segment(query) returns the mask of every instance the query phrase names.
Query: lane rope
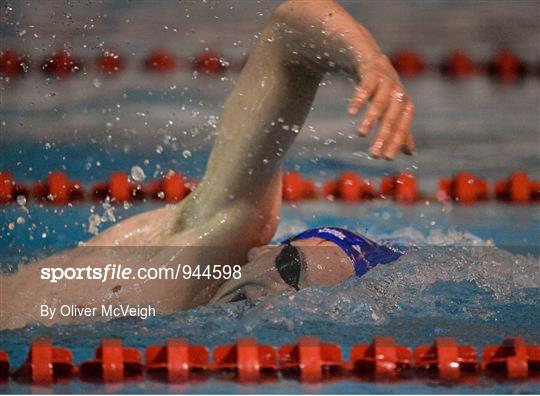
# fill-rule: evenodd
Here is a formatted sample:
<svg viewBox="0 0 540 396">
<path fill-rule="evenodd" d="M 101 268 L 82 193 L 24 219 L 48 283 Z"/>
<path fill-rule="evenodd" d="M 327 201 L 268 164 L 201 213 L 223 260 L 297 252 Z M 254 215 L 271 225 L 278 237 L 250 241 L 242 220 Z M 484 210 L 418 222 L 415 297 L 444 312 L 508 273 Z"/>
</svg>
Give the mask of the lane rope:
<svg viewBox="0 0 540 396">
<path fill-rule="evenodd" d="M 0 381 L 10 381 L 46 385 L 57 383 L 66 383 L 76 378 L 84 382 L 105 382 L 140 381 L 147 379 L 169 382 L 188 382 L 215 377 L 243 383 L 277 381 L 279 376 L 304 382 L 320 382 L 329 380 L 360 379 L 371 381 L 383 381 L 408 379 L 437 380 L 454 384 L 480 384 L 480 377 L 485 376 L 500 380 L 536 380 L 540 378 L 540 345 L 527 344 L 524 337 L 505 338 L 501 345 L 491 345 L 484 347 L 480 360 L 475 346 L 459 344 L 454 338 L 436 338 L 432 345 L 422 345 L 413 349 L 404 345 L 398 345 L 392 337 L 375 337 L 371 343 L 354 345 L 350 351 L 350 360 L 344 360 L 340 344 L 323 342 L 318 337 L 300 337 L 296 343 L 276 347 L 260 344 L 253 338 L 241 338 L 230 344 L 216 346 L 211 353 L 207 347 L 193 344 L 181 339 L 169 339 L 162 345 L 152 345 L 145 348 L 144 354 L 137 348 L 125 346 L 121 339 L 103 339 L 95 351 L 95 357 L 77 365 L 69 348 L 56 346 L 48 339 L 32 340 L 26 361 L 17 370 L 10 370 L 8 354 L 0 350 Z"/>
<path fill-rule="evenodd" d="M 381 178 L 379 184 L 364 178 L 354 171 L 347 171 L 340 174 L 338 178 L 317 183 L 307 178 L 298 172 L 288 172 L 283 175 L 282 194 L 284 201 L 293 203 L 318 199 L 356 203 L 375 200 L 391 200 L 400 204 L 411 204 L 427 202 L 455 203 L 465 205 L 486 202 L 495 200 L 512 204 L 527 204 L 540 202 L 540 181 L 534 180 L 525 171 L 516 171 L 504 179 L 490 182 L 469 172 L 460 172 L 449 178 L 441 178 L 436 191 L 429 195 L 420 191 L 418 178 L 413 173 L 403 172 Z M 0 171 L 0 204 L 36 202 L 60 205 L 66 205 L 84 201 L 102 202 L 107 200 L 113 203 L 159 201 L 172 204 L 181 201 L 197 187 L 198 182 L 184 177 L 181 172 L 170 170 L 164 174 L 162 178 L 145 183 L 136 182 L 127 173 L 119 171 L 112 172 L 108 180 L 96 183 L 87 189 L 80 182 L 70 179 L 66 173 L 61 171 L 49 171 L 45 179 L 29 185 L 17 182 L 10 171 Z"/>
<path fill-rule="evenodd" d="M 517 82 L 527 76 L 540 76 L 540 65 L 525 61 L 508 48 L 502 48 L 486 61 L 473 60 L 465 51 L 457 49 L 452 51 L 436 64 L 429 64 L 420 53 L 405 48 L 389 57 L 400 76 L 406 79 L 414 78 L 429 72 L 437 72 L 443 76 L 458 80 L 462 80 L 480 75 L 487 75 L 501 83 L 512 83 Z M 0 52 L 0 74 L 6 81 L 23 77 L 31 71 L 39 70 L 48 78 L 64 79 L 74 75 L 95 71 L 107 76 L 112 76 L 126 70 L 129 63 L 126 57 L 117 49 L 104 49 L 93 59 L 84 59 L 66 50 L 60 50 L 52 53 L 41 60 L 33 60 L 16 49 L 7 49 Z M 247 56 L 232 62 L 211 49 L 207 49 L 190 58 L 180 58 L 171 51 L 162 48 L 150 52 L 143 60 L 139 60 L 139 66 L 143 71 L 159 74 L 165 74 L 180 70 L 190 71 L 210 76 L 218 76 L 227 70 L 240 71 L 246 62 Z"/>
</svg>

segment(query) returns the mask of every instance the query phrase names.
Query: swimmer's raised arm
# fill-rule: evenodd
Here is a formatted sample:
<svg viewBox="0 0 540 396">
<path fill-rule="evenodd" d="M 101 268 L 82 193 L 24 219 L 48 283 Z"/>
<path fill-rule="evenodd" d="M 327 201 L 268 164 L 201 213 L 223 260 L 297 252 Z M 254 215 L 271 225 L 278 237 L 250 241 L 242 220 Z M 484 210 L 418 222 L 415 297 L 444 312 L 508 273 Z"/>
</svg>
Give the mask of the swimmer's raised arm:
<svg viewBox="0 0 540 396">
<path fill-rule="evenodd" d="M 409 129 L 412 119 L 413 107 L 388 60 L 382 55 L 370 34 L 338 5 L 331 1 L 287 1 L 277 9 L 259 39 L 233 90 L 226 101 L 215 145 L 211 154 L 206 172 L 198 188 L 177 206 L 158 209 L 134 216 L 104 231 L 85 244 L 99 248 L 84 251 L 79 247 L 23 268 L 13 275 L 0 276 L 0 328 L 21 326 L 32 320 L 41 320 L 48 324 L 69 318 L 48 321 L 38 315 L 37 307 L 41 304 L 64 301 L 79 306 L 97 306 L 101 304 L 157 304 L 164 313 L 208 303 L 223 281 L 214 279 L 177 279 L 156 283 L 126 279 L 113 284 L 91 280 L 75 283 L 65 279 L 54 288 L 44 287 L 39 268 L 46 267 L 70 267 L 105 266 L 117 260 L 135 269 L 155 265 L 164 268 L 181 263 L 193 268 L 202 265 L 234 265 L 244 263 L 250 247 L 268 244 L 277 228 L 281 197 L 281 168 L 283 157 L 299 132 L 309 112 L 321 79 L 326 72 L 344 71 L 362 82 L 349 108 L 353 116 L 367 100 L 372 102 L 360 130 L 365 135 L 376 120 L 381 121 L 381 127 L 370 150 L 373 155 L 393 159 L 402 146 L 412 152 L 412 140 Z M 115 254 L 104 252 L 102 246 L 153 246 L 145 249 L 114 249 Z M 226 249 L 184 249 L 185 246 L 222 246 Z"/>
<path fill-rule="evenodd" d="M 379 131 L 370 149 L 371 155 L 376 158 L 383 156 L 388 159 L 394 159 L 401 147 L 406 154 L 412 154 L 414 147 L 410 129 L 414 113 L 414 105 L 406 93 L 395 70 L 386 57 L 381 52 L 370 33 L 357 21 L 334 1 L 326 0 L 302 1 L 289 0 L 282 4 L 276 12 L 277 18 L 282 21 L 281 34 L 290 35 L 285 44 L 291 51 L 303 57 L 308 64 L 315 63 L 318 71 L 332 72 L 338 69 L 344 71 L 361 82 L 358 86 L 349 107 L 350 115 L 357 115 L 361 107 L 369 100 L 371 104 L 358 130 L 361 136 L 366 136 L 376 121 L 380 121 Z"/>
<path fill-rule="evenodd" d="M 390 63 L 380 51 L 370 34 L 342 8 L 333 1 L 287 1 L 277 9 L 261 35 L 233 90 L 226 101 L 215 145 L 210 157 L 206 173 L 198 189 L 182 203 L 176 225 L 176 232 L 204 225 L 204 229 L 216 231 L 224 224 L 220 238 L 208 240 L 255 245 L 267 243 L 277 227 L 281 196 L 281 166 L 283 157 L 299 132 L 309 112 L 321 78 L 326 72 L 343 71 L 361 81 L 348 111 L 354 115 L 367 100 L 372 102 L 358 131 L 364 136 L 378 119 L 382 124 L 371 148 L 372 156 L 393 159 L 401 148 L 412 153 L 413 145 L 410 130 L 414 108 Z"/>
</svg>

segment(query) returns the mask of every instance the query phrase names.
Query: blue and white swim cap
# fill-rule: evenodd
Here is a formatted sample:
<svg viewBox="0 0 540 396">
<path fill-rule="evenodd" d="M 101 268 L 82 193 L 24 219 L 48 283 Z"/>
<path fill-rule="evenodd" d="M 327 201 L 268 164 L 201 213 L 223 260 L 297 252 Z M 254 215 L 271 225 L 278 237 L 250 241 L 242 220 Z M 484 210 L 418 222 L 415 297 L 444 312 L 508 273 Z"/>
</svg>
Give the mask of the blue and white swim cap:
<svg viewBox="0 0 540 396">
<path fill-rule="evenodd" d="M 282 242 L 284 243 L 311 238 L 320 238 L 334 243 L 340 247 L 347 255 L 351 260 L 355 269 L 356 276 L 361 276 L 374 267 L 379 264 L 387 264 L 395 261 L 405 253 L 396 247 L 376 243 L 369 239 L 344 229 L 336 227 L 322 227 L 307 230 Z"/>
</svg>

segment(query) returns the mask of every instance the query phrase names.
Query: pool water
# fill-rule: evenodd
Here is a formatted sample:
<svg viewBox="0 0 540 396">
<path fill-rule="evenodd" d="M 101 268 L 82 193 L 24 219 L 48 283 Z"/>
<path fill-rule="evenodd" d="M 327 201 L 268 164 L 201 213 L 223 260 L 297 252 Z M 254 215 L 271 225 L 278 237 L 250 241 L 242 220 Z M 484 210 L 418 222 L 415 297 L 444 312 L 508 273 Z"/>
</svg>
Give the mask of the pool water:
<svg viewBox="0 0 540 396">
<path fill-rule="evenodd" d="M 233 303 L 195 309 L 145 320 L 123 319 L 103 323 L 46 327 L 37 323 L 18 330 L 0 331 L 0 348 L 8 351 L 13 368 L 24 362 L 31 339 L 44 336 L 73 351 L 76 363 L 91 358 L 101 337 L 121 337 L 126 345 L 141 348 L 175 336 L 211 348 L 247 336 L 275 346 L 296 341 L 297 336 L 312 335 L 341 345 L 346 358 L 351 345 L 370 342 L 374 335 L 388 335 L 411 347 L 432 343 L 435 337 L 450 336 L 479 348 L 502 341 L 505 336 L 524 335 L 529 343 L 540 343 L 540 311 L 538 305 L 540 282 L 540 213 L 538 205 L 510 205 L 493 202 L 469 206 L 445 205 L 429 201 L 403 207 L 387 201 L 351 204 L 319 200 L 284 205 L 275 241 L 310 227 L 340 225 L 378 240 L 392 240 L 412 246 L 406 255 L 393 265 L 376 267 L 363 277 L 351 280 L 336 288 L 311 287 L 292 295 L 279 295 L 263 301 Z M 132 66 L 117 77 L 106 78 L 92 71 L 65 81 L 46 80 L 37 71 L 20 81 L 1 84 L 0 170 L 11 170 L 16 180 L 27 184 L 46 177 L 48 170 L 62 170 L 86 187 L 106 179 L 113 170 L 130 171 L 134 165 L 143 169 L 147 181 L 161 176 L 166 169 L 175 169 L 194 179 L 202 176 L 225 96 L 238 76 L 233 72 L 212 80 L 183 70 L 164 76 L 147 75 L 134 65 L 153 45 L 183 40 L 178 51 L 187 56 L 208 45 L 239 58 L 246 54 L 275 3 L 235 2 L 229 7 L 220 2 L 189 3 L 180 11 L 174 2 L 160 4 L 163 12 L 152 18 L 153 2 L 74 5 L 67 19 L 59 2 L 43 8 L 17 2 L 7 20 L 35 26 L 39 34 L 20 35 L 9 27 L 0 31 L 7 42 L 39 58 L 66 42 L 86 57 L 93 54 L 104 36 L 116 47 L 124 48 Z M 296 170 L 319 183 L 351 169 L 376 182 L 386 175 L 405 170 L 416 173 L 424 195 L 433 196 L 438 179 L 466 169 L 491 180 L 502 179 L 514 170 L 526 170 L 534 178 L 540 178 L 539 133 L 540 81 L 533 77 L 504 87 L 483 76 L 456 83 L 432 73 L 405 83 L 418 108 L 414 131 L 418 154 L 391 162 L 369 160 L 366 141 L 357 137 L 345 110 L 352 82 L 340 76 L 325 79 L 303 130 L 285 161 L 285 169 Z M 416 43 L 432 63 L 458 42 L 467 42 L 467 49 L 483 61 L 502 44 L 511 46 L 529 61 L 537 59 L 537 5 L 533 2 L 504 3 L 496 8 L 480 2 L 464 3 L 459 7 L 444 2 L 394 2 L 390 11 L 386 2 L 345 2 L 345 6 L 372 30 L 386 52 L 403 47 L 402 31 L 407 32 L 408 43 Z M 109 206 L 90 202 L 65 206 L 41 205 L 31 202 L 0 207 L 0 264 L 3 270 L 14 270 L 18 264 L 73 246 L 92 237 L 95 227 L 100 230 L 137 213 L 162 206 L 154 202 Z M 388 383 L 346 381 L 309 385 L 293 381 L 247 386 L 216 381 L 174 386 L 150 381 L 109 387 L 75 381 L 52 389 L 64 393 L 179 393 L 540 393 L 540 385 L 532 382 L 498 382 L 484 378 L 478 385 L 442 385 L 436 381 Z M 11 382 L 0 386 L 0 392 L 17 393 L 47 390 Z M 95 25 L 90 34 L 73 34 L 73 29 L 84 25 L 88 15 L 94 15 Z M 223 37 L 213 38 L 216 26 L 205 23 L 208 10 L 216 15 Z M 506 31 L 508 40 L 495 43 L 493 32 Z M 442 30 L 441 8 L 452 17 Z M 383 14 L 391 29 L 378 22 Z M 181 17 L 180 33 L 172 32 Z"/>
<path fill-rule="evenodd" d="M 502 341 L 503 336 L 524 335 L 530 343 L 540 343 L 540 312 L 537 307 L 540 267 L 537 240 L 539 214 L 536 206 L 513 206 L 496 203 L 482 204 L 466 207 L 443 205 L 436 203 L 401 206 L 384 201 L 356 204 L 320 201 L 284 205 L 282 222 L 276 234 L 276 240 L 309 227 L 332 225 L 346 227 L 378 240 L 389 239 L 413 246 L 406 255 L 393 265 L 376 267 L 361 279 L 353 279 L 334 289 L 313 287 L 291 295 L 279 295 L 263 301 L 241 302 L 201 308 L 146 320 L 122 319 L 106 323 L 50 327 L 34 324 L 21 329 L 0 332 L 2 348 L 8 351 L 14 368 L 23 363 L 30 339 L 49 336 L 56 344 L 71 348 L 77 362 L 89 359 L 100 339 L 106 337 L 122 337 L 126 345 L 143 348 L 147 345 L 161 343 L 171 336 L 213 347 L 246 335 L 276 346 L 290 342 L 303 335 L 313 335 L 327 341 L 340 343 L 346 356 L 353 344 L 369 342 L 374 335 L 388 335 L 411 347 L 431 343 L 435 337 L 450 336 L 478 348 Z M 89 238 L 90 215 L 97 214 L 104 217 L 100 229 L 110 226 L 110 208 L 98 204 L 85 203 L 64 207 L 30 204 L 24 206 L 10 205 L 2 207 L 1 260 L 3 266 L 14 266 L 19 261 L 71 246 Z M 538 383 L 499 383 L 487 379 L 475 386 L 457 385 L 451 388 L 432 382 L 411 381 L 395 384 L 345 381 L 316 385 L 305 385 L 291 380 L 272 385 L 247 386 L 213 380 L 204 383 L 176 388 L 160 382 L 131 383 L 122 385 L 121 392 L 283 392 L 287 393 L 396 392 L 538 392 Z M 105 175 L 113 169 L 129 169 L 129 165 L 140 163 L 140 153 L 109 155 L 103 155 L 101 174 Z M 55 151 L 68 156 L 69 172 L 88 186 L 92 181 L 88 174 L 74 171 L 88 159 L 68 147 L 58 145 Z M 156 203 L 139 203 L 114 207 L 113 214 L 117 221 L 139 212 L 159 207 Z M 109 392 L 102 385 L 76 382 L 57 386 L 57 391 L 82 393 Z M 300 158 L 290 157 L 290 166 L 299 165 L 307 176 L 317 178 L 318 167 L 311 167 Z M 204 165 L 204 153 L 182 168 L 187 174 L 195 176 Z M 35 144 L 19 143 L 34 163 L 45 156 Z M 335 161 L 324 168 L 330 173 L 349 168 L 352 164 Z M 8 392 L 23 392 L 31 390 L 26 385 L 13 384 L 0 386 Z M 52 154 L 39 165 L 46 169 L 53 168 L 46 161 L 55 162 Z M 146 157 L 152 162 L 156 155 L 148 153 Z M 109 157 L 115 158 L 115 163 L 107 163 Z"/>
</svg>

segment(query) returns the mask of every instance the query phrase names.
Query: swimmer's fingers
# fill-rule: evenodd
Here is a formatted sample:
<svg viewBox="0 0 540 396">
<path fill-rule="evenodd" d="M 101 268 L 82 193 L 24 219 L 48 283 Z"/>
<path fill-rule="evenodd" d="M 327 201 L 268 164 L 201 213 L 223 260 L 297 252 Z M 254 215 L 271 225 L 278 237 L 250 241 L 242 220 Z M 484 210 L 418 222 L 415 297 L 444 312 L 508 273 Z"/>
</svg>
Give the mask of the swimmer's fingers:
<svg viewBox="0 0 540 396">
<path fill-rule="evenodd" d="M 352 99 L 348 109 L 349 115 L 356 116 L 365 103 L 372 97 L 376 89 L 378 84 L 378 80 L 376 76 L 372 75 L 367 75 L 363 80 L 361 84 L 355 89 L 355 93 L 353 99 Z"/>
<path fill-rule="evenodd" d="M 402 109 L 401 117 L 395 127 L 395 132 L 391 140 L 385 145 L 383 153 L 386 159 L 392 160 L 396 157 L 400 148 L 406 154 L 412 155 L 414 151 L 414 143 L 410 130 L 414 116 L 414 105 L 409 99 L 405 104 Z"/>
<path fill-rule="evenodd" d="M 414 154 L 416 150 L 412 133 L 409 131 L 407 134 L 406 138 L 405 143 L 401 148 L 401 150 L 404 154 L 408 155 L 412 155 Z"/>
<path fill-rule="evenodd" d="M 395 137 L 396 125 L 402 113 L 403 105 L 403 99 L 406 98 L 403 92 L 394 89 L 391 93 L 391 99 L 388 108 L 382 117 L 378 133 L 370 149 L 370 154 L 375 158 L 382 156 L 384 150 Z"/>
<path fill-rule="evenodd" d="M 358 131 L 361 136 L 366 136 L 369 132 L 373 125 L 381 116 L 386 110 L 389 104 L 389 99 L 393 84 L 390 82 L 381 82 L 378 86 L 375 94 L 366 113 L 364 118 L 361 123 Z"/>
</svg>

